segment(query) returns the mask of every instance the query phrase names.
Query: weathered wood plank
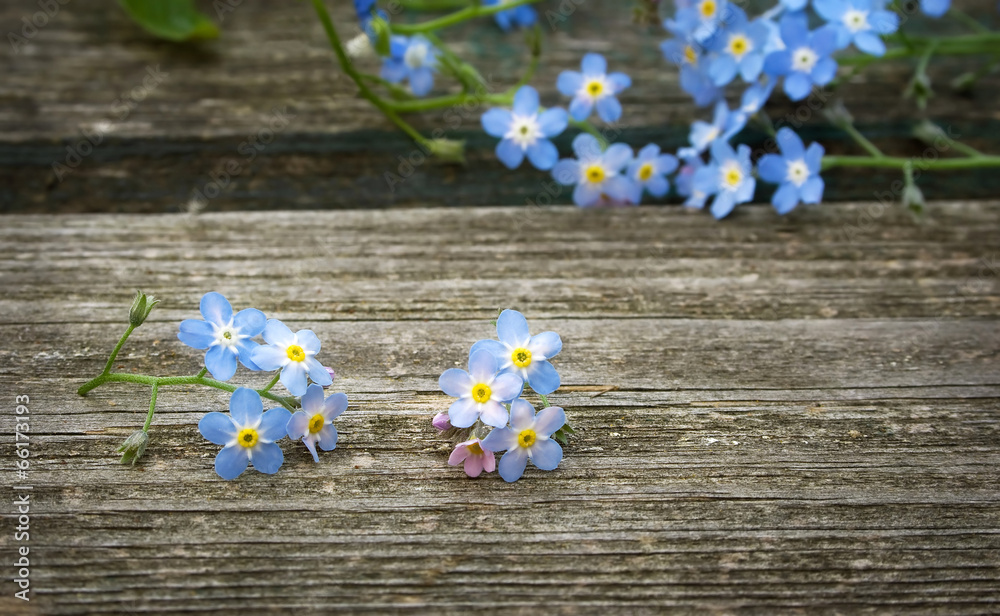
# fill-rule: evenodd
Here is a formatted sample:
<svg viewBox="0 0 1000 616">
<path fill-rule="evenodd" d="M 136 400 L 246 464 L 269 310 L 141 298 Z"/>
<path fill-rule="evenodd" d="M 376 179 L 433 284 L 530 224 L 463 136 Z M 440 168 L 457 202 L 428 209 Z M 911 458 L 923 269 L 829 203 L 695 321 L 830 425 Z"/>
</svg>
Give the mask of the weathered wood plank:
<svg viewBox="0 0 1000 616">
<path fill-rule="evenodd" d="M 1 53 L 0 114 L 0 207 L 5 211 L 178 211 L 232 159 L 241 168 L 210 209 L 238 209 L 380 207 L 429 203 L 519 204 L 536 197 L 546 175 L 527 170 L 508 171 L 494 159 L 494 141 L 479 130 L 481 108 L 438 111 L 414 121 L 427 132 L 441 127 L 449 138 L 469 140 L 469 165 L 463 169 L 419 163 L 412 176 L 398 185 L 386 182 L 385 172 L 398 172 L 416 148 L 356 94 L 355 86 L 340 74 L 309 6 L 245 2 L 222 21 L 222 39 L 188 47 L 156 42 L 130 22 L 114 1 L 79 6 L 70 2 L 18 53 Z M 633 76 L 634 86 L 623 95 L 622 139 L 637 148 L 653 140 L 669 150 L 685 145 L 690 121 L 707 113 L 694 108 L 678 85 L 677 72 L 662 59 L 657 44 L 666 36 L 661 28 L 633 25 L 628 3 L 590 1 L 549 32 L 542 66 L 534 82 L 547 105 L 565 102 L 554 89 L 559 71 L 576 67 L 585 51 L 599 51 Z M 912 75 L 912 65 L 902 62 L 869 69 L 825 100 L 843 96 L 861 126 L 888 152 L 920 157 L 926 148 L 910 137 L 916 113 L 913 103 L 900 97 Z M 928 116 L 985 151 L 996 151 L 1000 129 L 994 108 L 1000 77 L 988 74 L 970 97 L 950 93 L 946 84 L 956 75 L 977 65 L 978 60 L 935 63 L 932 73 L 937 94 L 931 101 Z M 505 35 L 486 21 L 445 33 L 461 53 L 474 59 L 497 92 L 517 82 L 527 51 L 519 34 Z M 927 176 L 920 180 L 930 199 L 991 198 L 1000 190 L 998 177 L 988 171 Z M 871 199 L 890 188 L 898 173 L 832 172 L 828 179 L 827 199 Z M 807 138 L 820 138 L 831 153 L 857 152 L 846 136 L 826 127 L 818 113 L 777 96 L 769 111 L 777 119 L 801 112 Z M 252 162 L 239 150 L 241 143 L 271 123 L 274 107 L 288 108 L 290 121 Z M 105 128 L 103 141 L 61 181 L 52 170 L 52 162 L 67 163 L 67 150 L 98 126 Z M 0 3 L 0 22 L 12 31 L 39 8 L 34 0 Z M 133 88 L 140 86 L 152 66 L 166 75 L 130 109 L 124 104 Z M 995 2 L 969 0 L 962 7 L 988 24 L 995 20 Z M 350 3 L 338 1 L 334 16 L 346 34 L 356 29 Z M 568 156 L 571 134 L 558 142 Z M 563 191 L 555 200 L 567 204 L 571 192 Z M 915 16 L 906 27 L 927 27 Z M 762 135 L 747 135 L 750 144 L 759 145 Z M 559 10 L 554 0 L 542 9 Z"/>
<path fill-rule="evenodd" d="M 927 224 L 888 210 L 866 223 L 872 204 L 825 205 L 777 222 L 771 212 L 752 207 L 725 224 L 654 207 L 614 211 L 465 209 L 187 216 L 5 217 L 0 232 L 0 376 L 5 396 L 32 396 L 32 612 L 45 614 L 182 612 L 529 613 L 541 606 L 558 613 L 943 614 L 993 612 L 1000 600 L 1000 389 L 996 262 L 998 202 L 934 204 Z M 211 468 L 216 448 L 198 437 L 197 419 L 227 403 L 222 392 L 164 388 L 147 457 L 135 468 L 121 468 L 112 450 L 144 418 L 147 392 L 114 384 L 77 398 L 74 388 L 99 369 L 119 330 L 131 289 L 136 285 L 167 298 L 119 356 L 119 369 L 186 375 L 199 369 L 199 355 L 175 340 L 177 320 L 193 316 L 200 292 L 219 288 L 239 306 L 253 304 L 297 326 L 315 329 L 352 405 L 338 422 L 341 444 L 315 465 L 304 449 L 285 445 L 286 465 L 275 477 L 249 473 L 235 482 L 220 482 Z M 557 361 L 565 386 L 553 396 L 580 429 L 559 469 L 507 485 L 494 475 L 473 481 L 445 463 L 448 449 L 428 421 L 448 400 L 435 386 L 438 373 L 462 361 L 470 342 L 489 334 L 488 319 L 497 306 L 518 306 L 540 327 L 559 330 L 566 344 Z M 7 469 L 13 436 L 5 430 L 0 437 Z M 0 608 L 11 613 L 24 607 L 5 597 Z M 0 415 L 11 426 L 12 404 L 3 404 Z"/>
</svg>

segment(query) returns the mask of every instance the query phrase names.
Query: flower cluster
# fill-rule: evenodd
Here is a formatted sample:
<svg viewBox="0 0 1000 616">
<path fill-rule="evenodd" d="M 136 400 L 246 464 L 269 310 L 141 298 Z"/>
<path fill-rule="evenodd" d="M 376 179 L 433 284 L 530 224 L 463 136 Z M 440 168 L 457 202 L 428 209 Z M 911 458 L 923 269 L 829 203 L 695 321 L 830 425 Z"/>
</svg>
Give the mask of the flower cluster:
<svg viewBox="0 0 1000 616">
<path fill-rule="evenodd" d="M 560 388 L 560 376 L 550 361 L 562 348 L 561 338 L 554 332 L 545 332 L 532 336 L 524 316 L 515 310 L 503 310 L 496 321 L 498 340 L 487 339 L 476 342 L 469 352 L 468 370 L 448 369 L 440 377 L 439 386 L 446 394 L 455 398 L 448 411 L 437 415 L 432 422 L 434 427 L 458 440 L 448 461 L 452 465 L 463 464 L 466 475 L 473 477 L 499 469 L 500 476 L 507 482 L 514 482 L 522 476 L 529 460 L 540 470 L 554 470 L 564 455 L 560 444 L 572 430 L 567 424 L 564 409 L 548 405 L 547 396 Z M 536 413 L 534 406 L 523 398 L 525 385 L 540 396 L 545 408 Z M 494 455 L 505 450 L 498 466 Z"/>
<path fill-rule="evenodd" d="M 301 440 L 318 463 L 317 446 L 326 452 L 335 448 L 338 435 L 331 421 L 345 411 L 348 403 L 346 394 L 336 393 L 324 399 L 323 389 L 332 384 L 333 371 L 320 363 L 316 357 L 322 347 L 319 338 L 310 330 L 292 331 L 280 321 L 266 318 L 262 311 L 249 307 L 235 314 L 229 301 L 219 293 L 209 292 L 202 297 L 200 304 L 201 319 L 185 319 L 180 325 L 178 337 L 184 344 L 205 351 L 205 368 L 217 381 L 227 381 L 235 375 L 238 362 L 253 371 L 279 371 L 273 382 L 263 390 L 266 394 L 278 379 L 291 394 L 300 398 L 301 409 L 292 414 L 285 405 L 264 412 L 260 391 L 241 387 L 234 392 L 230 401 L 230 415 L 214 412 L 206 414 L 199 424 L 199 430 L 206 439 L 225 448 L 216 457 L 216 472 L 226 480 L 238 477 L 251 462 L 256 470 L 268 474 L 275 473 L 283 463 L 283 453 L 275 442 L 287 436 L 293 440 Z M 260 334 L 265 344 L 253 340 Z"/>
</svg>

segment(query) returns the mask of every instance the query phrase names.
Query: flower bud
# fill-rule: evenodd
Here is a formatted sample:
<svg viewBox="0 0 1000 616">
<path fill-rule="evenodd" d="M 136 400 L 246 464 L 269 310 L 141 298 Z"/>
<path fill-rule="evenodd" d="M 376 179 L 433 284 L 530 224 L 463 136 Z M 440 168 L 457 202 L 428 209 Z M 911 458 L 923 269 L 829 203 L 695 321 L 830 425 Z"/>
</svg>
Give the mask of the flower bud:
<svg viewBox="0 0 1000 616">
<path fill-rule="evenodd" d="M 130 463 L 134 466 L 144 453 L 149 442 L 149 437 L 146 432 L 139 430 L 130 435 L 116 451 L 123 454 L 121 461 L 122 464 Z"/>
<path fill-rule="evenodd" d="M 465 148 L 465 142 L 456 140 L 446 139 L 434 139 L 429 142 L 429 148 L 432 154 L 439 157 L 444 162 L 448 162 L 462 164 L 466 163 L 464 154 Z"/>
<path fill-rule="evenodd" d="M 432 421 L 433 426 L 440 431 L 444 431 L 452 428 L 448 414 L 444 412 L 437 414 Z"/>
<path fill-rule="evenodd" d="M 129 318 L 130 324 L 134 327 L 138 327 L 142 325 L 159 300 L 152 296 L 148 297 L 139 290 L 137 290 L 137 294 L 132 303 L 129 313 Z"/>
<path fill-rule="evenodd" d="M 331 378 L 331 381 L 336 378 L 336 374 L 333 368 L 332 367 L 324 366 L 324 368 L 329 374 Z M 323 388 L 326 389 L 332 386 L 332 381 L 330 385 L 324 385 Z"/>
</svg>

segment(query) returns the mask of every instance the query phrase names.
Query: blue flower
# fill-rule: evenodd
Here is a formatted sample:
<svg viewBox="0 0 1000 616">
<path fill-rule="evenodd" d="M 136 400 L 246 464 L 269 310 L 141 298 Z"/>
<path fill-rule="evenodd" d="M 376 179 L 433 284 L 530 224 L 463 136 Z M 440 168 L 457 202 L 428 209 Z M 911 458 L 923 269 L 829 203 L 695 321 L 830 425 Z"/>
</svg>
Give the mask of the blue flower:
<svg viewBox="0 0 1000 616">
<path fill-rule="evenodd" d="M 689 141 L 696 152 L 700 153 L 705 151 L 715 140 L 720 139 L 727 141 L 744 128 L 747 118 L 743 114 L 736 112 L 731 112 L 724 101 L 719 101 L 716 105 L 713 116 L 713 122 L 709 123 L 699 120 L 693 121 L 689 136 Z"/>
<path fill-rule="evenodd" d="M 488 425 L 497 427 L 506 425 L 508 417 L 507 409 L 503 405 L 517 398 L 523 389 L 523 382 L 521 378 L 511 373 L 498 374 L 498 361 L 488 350 L 478 350 L 470 353 L 468 364 L 468 372 L 455 368 L 446 370 L 439 379 L 439 386 L 447 395 L 459 398 L 450 407 L 448 412 L 450 424 L 458 428 L 467 428 L 476 423 L 477 419 Z"/>
<path fill-rule="evenodd" d="M 550 407 L 542 410 L 536 416 L 534 406 L 520 398 L 511 403 L 510 426 L 493 430 L 482 442 L 482 448 L 491 451 L 506 451 L 498 464 L 499 474 L 506 482 L 514 482 L 522 476 L 529 459 L 541 470 L 555 470 L 563 456 L 562 447 L 550 436 L 565 425 L 566 419 L 563 409 L 558 407 Z"/>
<path fill-rule="evenodd" d="M 208 441 L 224 447 L 215 458 L 215 469 L 219 476 L 227 480 L 237 478 L 251 462 L 255 469 L 266 474 L 276 474 L 283 462 L 283 453 L 275 441 L 282 439 L 286 434 L 286 425 L 291 415 L 290 411 L 279 407 L 264 412 L 260 395 L 252 389 L 239 388 L 231 395 L 229 415 L 219 412 L 207 413 L 199 423 L 199 431 Z"/>
<path fill-rule="evenodd" d="M 717 35 L 722 26 L 724 19 L 730 14 L 731 6 L 726 0 L 696 0 L 692 3 L 688 2 L 686 6 L 677 11 L 676 20 L 667 20 L 664 25 L 668 30 L 686 32 L 693 41 L 709 45 L 711 39 Z"/>
<path fill-rule="evenodd" d="M 808 4 L 810 0 L 780 0 L 780 5 L 792 12 L 804 10 Z"/>
<path fill-rule="evenodd" d="M 938 18 L 944 15 L 950 8 L 951 0 L 920 0 L 920 6 L 921 10 L 924 14 L 933 18 Z"/>
<path fill-rule="evenodd" d="M 434 83 L 434 73 L 438 67 L 437 51 L 427 39 L 419 35 L 408 38 L 394 35 L 390 40 L 390 56 L 384 60 L 381 72 L 382 78 L 392 83 L 398 83 L 408 79 L 412 93 L 416 96 L 421 97 L 426 95 L 432 90 Z"/>
<path fill-rule="evenodd" d="M 678 194 L 687 198 L 683 205 L 690 208 L 702 209 L 710 194 L 695 190 L 694 183 L 694 178 L 698 170 L 705 166 L 700 154 L 692 148 L 681 148 L 678 152 L 678 158 L 684 161 L 684 165 L 680 168 L 675 179 L 675 185 Z"/>
<path fill-rule="evenodd" d="M 631 85 L 631 78 L 622 72 L 607 74 L 607 62 L 601 54 L 591 53 L 584 56 L 581 64 L 582 72 L 564 71 L 558 77 L 557 86 L 562 95 L 574 97 L 568 111 L 576 121 L 584 121 L 589 117 L 596 106 L 599 117 L 610 124 L 619 120 L 623 110 L 616 96 Z"/>
<path fill-rule="evenodd" d="M 750 201 L 753 196 L 756 182 L 752 175 L 752 166 L 750 160 L 751 149 L 746 145 L 740 145 L 736 152 L 726 141 L 717 140 L 712 143 L 711 150 L 712 160 L 710 164 L 698 170 L 694 176 L 693 185 L 694 189 L 708 195 L 715 195 L 711 208 L 712 215 L 719 219 L 725 217 L 732 211 L 736 204 Z"/>
<path fill-rule="evenodd" d="M 511 27 L 528 27 L 534 25 L 537 20 L 537 12 L 530 6 L 526 5 L 522 5 L 508 10 L 504 10 L 494 14 L 494 18 L 499 27 L 505 31 L 509 31 Z M 510 0 L 483 0 L 482 5 L 487 7 L 499 4 L 505 4 Z"/>
<path fill-rule="evenodd" d="M 819 175 L 824 148 L 817 143 L 813 143 L 806 150 L 801 139 L 791 128 L 783 127 L 777 133 L 776 138 L 783 155 L 767 154 L 758 161 L 758 173 L 763 180 L 780 185 L 772 199 L 772 203 L 778 213 L 784 215 L 796 207 L 800 203 L 815 204 L 821 202 L 825 184 Z"/>
<path fill-rule="evenodd" d="M 563 185 L 576 185 L 573 195 L 574 202 L 581 207 L 589 207 L 599 204 L 605 196 L 615 201 L 626 202 L 633 190 L 629 180 L 622 176 L 621 172 L 632 159 L 633 153 L 629 146 L 622 144 L 612 144 L 605 153 L 596 138 L 589 134 L 583 133 L 574 138 L 573 147 L 578 159 L 563 159 L 553 168 L 552 175 L 557 182 Z"/>
<path fill-rule="evenodd" d="M 269 319 L 263 331 L 263 337 L 268 346 L 258 346 L 253 353 L 253 361 L 265 371 L 281 370 L 280 382 L 295 396 L 303 396 L 307 390 L 307 374 L 318 385 L 329 385 L 333 382 L 330 373 L 314 356 L 321 350 L 321 342 L 312 330 L 300 330 L 293 334 L 288 327 L 278 320 Z"/>
<path fill-rule="evenodd" d="M 301 398 L 302 409 L 291 415 L 286 425 L 287 435 L 294 440 L 301 439 L 314 458 L 318 463 L 317 444 L 324 451 L 333 450 L 336 446 L 338 434 L 331 421 L 341 415 L 348 407 L 348 399 L 345 393 L 335 393 L 324 400 L 323 388 L 319 385 L 315 384 L 309 386 L 306 392 Z"/>
<path fill-rule="evenodd" d="M 216 292 L 208 292 L 201 298 L 200 311 L 205 320 L 189 319 L 181 322 L 178 335 L 179 341 L 198 350 L 207 349 L 205 356 L 205 366 L 216 380 L 226 381 L 233 377 L 237 368 L 237 359 L 246 367 L 255 371 L 260 369 L 252 359 L 251 354 L 259 345 L 251 339 L 263 331 L 266 320 L 265 315 L 260 311 L 252 308 L 244 309 L 234 316 L 231 305 L 225 297 Z"/>
<path fill-rule="evenodd" d="M 725 27 L 712 40 L 712 48 L 717 54 L 710 63 L 708 73 L 716 86 L 726 86 L 738 73 L 747 83 L 757 79 L 763 67 L 765 46 L 768 41 L 769 33 L 768 27 L 761 20 L 749 21 L 744 11 L 733 5 L 729 10 Z"/>
<path fill-rule="evenodd" d="M 629 165 L 627 175 L 632 181 L 632 193 L 629 200 L 634 203 L 639 204 L 644 188 L 652 197 L 660 198 L 666 195 L 670 188 L 670 184 L 665 176 L 676 171 L 679 162 L 675 156 L 668 154 L 661 154 L 661 148 L 653 143 L 643 148 Z"/>
<path fill-rule="evenodd" d="M 471 354 L 483 349 L 489 352 L 496 358 L 499 371 L 517 375 L 537 393 L 547 396 L 560 387 L 560 376 L 549 360 L 560 352 L 562 345 L 561 339 L 557 333 L 550 331 L 531 336 L 526 319 L 520 312 L 508 309 L 503 311 L 497 319 L 497 334 L 500 342 L 488 339 L 479 341 L 472 347 Z"/>
<path fill-rule="evenodd" d="M 522 164 L 525 154 L 535 167 L 541 170 L 550 170 L 558 160 L 558 150 L 549 139 L 562 133 L 568 125 L 568 117 L 566 111 L 560 108 L 555 108 L 539 113 L 539 97 L 537 91 L 529 86 L 523 86 L 515 93 L 513 111 L 497 108 L 491 109 L 483 115 L 481 121 L 485 131 L 492 136 L 502 138 L 496 149 L 496 154 L 499 160 L 510 169 L 514 169 Z"/>
<path fill-rule="evenodd" d="M 836 49 L 836 31 L 828 26 L 809 32 L 806 16 L 802 13 L 785 15 L 780 22 L 781 33 L 786 49 L 771 53 L 765 58 L 764 71 L 771 76 L 784 76 L 784 89 L 789 98 L 796 101 L 806 97 L 814 84 L 822 86 L 830 82 L 836 74 L 837 64 L 829 55 Z"/>
<path fill-rule="evenodd" d="M 741 105 L 735 112 L 742 114 L 746 118 L 752 117 L 761 110 L 768 100 L 775 86 L 775 81 L 771 79 L 764 84 L 758 83 L 752 85 L 745 90 L 741 98 Z"/>
<path fill-rule="evenodd" d="M 874 56 L 883 56 L 887 48 L 879 35 L 893 34 L 898 28 L 899 22 L 897 14 L 884 9 L 884 0 L 815 0 L 814 9 L 837 31 L 837 48 L 847 47 L 852 41 L 859 50 Z"/>
</svg>

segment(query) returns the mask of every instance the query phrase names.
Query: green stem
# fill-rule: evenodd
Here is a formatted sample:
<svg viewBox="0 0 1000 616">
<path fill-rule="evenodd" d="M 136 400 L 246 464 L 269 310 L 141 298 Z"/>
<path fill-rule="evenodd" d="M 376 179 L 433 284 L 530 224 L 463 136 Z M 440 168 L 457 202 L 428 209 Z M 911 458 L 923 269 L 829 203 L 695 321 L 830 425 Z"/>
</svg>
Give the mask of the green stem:
<svg viewBox="0 0 1000 616">
<path fill-rule="evenodd" d="M 470 6 L 472 4 L 471 0 L 396 0 L 402 8 L 418 11 L 426 11 L 449 10 Z"/>
<path fill-rule="evenodd" d="M 570 117 L 568 124 L 580 130 L 588 133 L 595 137 L 599 142 L 603 150 L 606 149 L 609 144 L 605 136 L 592 124 L 588 121 L 578 121 Z"/>
<path fill-rule="evenodd" d="M 106 383 L 117 382 L 144 384 L 158 387 L 184 385 L 198 385 L 211 387 L 232 393 L 237 390 L 238 386 L 202 376 L 158 377 L 148 375 L 125 373 L 106 373 L 98 376 L 81 386 L 78 390 L 78 394 L 82 396 Z M 265 390 L 256 390 L 262 397 L 278 403 L 290 410 L 294 410 L 296 401 L 291 397 L 282 397 Z"/>
<path fill-rule="evenodd" d="M 270 382 L 262 389 L 257 391 L 262 394 L 270 391 L 273 387 L 279 381 L 281 374 L 280 370 L 274 376 Z"/>
<path fill-rule="evenodd" d="M 548 408 L 550 405 L 548 399 L 545 395 L 539 394 L 540 397 L 543 403 L 543 408 Z"/>
<path fill-rule="evenodd" d="M 887 168 L 904 170 L 908 164 L 920 169 L 937 171 L 946 170 L 956 170 L 980 168 L 1000 167 L 1000 156 L 985 156 L 929 160 L 883 156 L 879 157 L 857 156 L 824 156 L 822 163 L 822 170 L 843 167 Z"/>
<path fill-rule="evenodd" d="M 956 8 L 952 7 L 949 11 L 950 16 L 961 22 L 972 30 L 978 33 L 985 33 L 989 32 L 989 29 L 981 24 L 977 20 L 966 13 Z"/>
<path fill-rule="evenodd" d="M 431 145 L 429 141 L 405 121 L 391 108 L 389 104 L 374 93 L 368 86 L 364 78 L 355 68 L 343 47 L 323 0 L 312 0 L 312 4 L 321 22 L 330 44 L 337 57 L 343 71 L 355 82 L 362 96 L 367 99 L 389 119 L 421 146 L 429 149 Z"/>
<path fill-rule="evenodd" d="M 505 94 L 480 96 L 473 94 L 462 93 L 454 95 L 408 101 L 386 101 L 386 106 L 401 113 L 410 113 L 421 112 L 457 106 L 468 102 L 479 103 L 488 103 L 496 105 L 511 105 L 513 101 L 513 95 Z"/>
<path fill-rule="evenodd" d="M 864 149 L 874 158 L 883 158 L 884 154 L 869 140 L 863 135 L 850 123 L 846 123 L 840 126 L 846 132 Z"/>
<path fill-rule="evenodd" d="M 154 414 L 158 393 L 158 383 L 154 383 L 151 388 L 151 393 L 150 406 L 142 431 L 147 434 Z"/>
<path fill-rule="evenodd" d="M 864 54 L 859 54 L 845 57 L 837 58 L 839 66 L 866 65 L 876 61 L 922 56 L 926 51 L 928 47 L 935 47 L 934 53 L 938 55 L 970 55 L 1000 52 L 1000 33 L 993 32 L 945 37 L 919 37 L 903 39 L 900 35 L 895 35 L 884 37 L 887 42 L 899 42 L 905 45 L 888 49 L 884 55 L 877 58 Z"/>
<path fill-rule="evenodd" d="M 491 15 L 520 6 L 539 2 L 542 0 L 512 0 L 508 2 L 502 2 L 492 6 L 469 6 L 442 17 L 411 25 L 402 24 L 389 26 L 393 33 L 408 35 L 420 34 L 438 30 L 459 24 L 472 19 Z"/>
<path fill-rule="evenodd" d="M 130 325 L 121 337 L 111 353 L 107 362 L 101 374 L 107 374 L 110 372 L 114 362 L 120 350 L 130 335 L 135 330 L 136 326 Z"/>
<path fill-rule="evenodd" d="M 208 371 L 207 367 L 201 369 L 196 376 L 201 377 L 205 376 L 208 372 Z"/>
</svg>

